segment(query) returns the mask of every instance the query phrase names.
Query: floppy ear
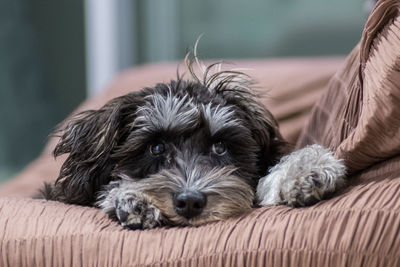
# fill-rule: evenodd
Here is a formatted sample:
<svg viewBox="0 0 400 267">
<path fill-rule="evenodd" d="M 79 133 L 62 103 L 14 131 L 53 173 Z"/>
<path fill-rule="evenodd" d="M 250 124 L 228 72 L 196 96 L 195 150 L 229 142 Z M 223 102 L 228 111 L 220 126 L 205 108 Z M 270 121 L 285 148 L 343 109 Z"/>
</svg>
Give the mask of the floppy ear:
<svg viewBox="0 0 400 267">
<path fill-rule="evenodd" d="M 290 147 L 280 134 L 278 122 L 270 112 L 259 100 L 258 96 L 251 92 L 242 92 L 244 91 L 234 92 L 230 91 L 229 94 L 228 103 L 239 108 L 240 112 L 239 113 L 246 123 L 246 127 L 250 130 L 253 138 L 256 142 L 259 150 L 256 164 L 257 166 L 260 178 L 266 175 L 269 168 L 275 165 L 283 155 L 289 152 Z"/>
<path fill-rule="evenodd" d="M 269 168 L 275 165 L 280 159 L 284 155 L 289 152 L 290 148 L 289 144 L 284 140 L 279 130 L 278 124 L 276 120 L 273 116 L 261 103 L 257 103 L 258 107 L 251 118 L 249 118 L 251 124 L 253 135 L 255 139 L 259 145 L 260 149 L 260 153 L 258 165 L 260 170 L 261 178 L 267 174 Z"/>
<path fill-rule="evenodd" d="M 46 198 L 75 204 L 90 205 L 94 203 L 96 199 L 96 193 L 100 190 L 102 186 L 109 183 L 111 179 L 110 175 L 115 164 L 110 157 L 116 147 L 121 144 L 128 134 L 129 130 L 128 124 L 134 121 L 134 119 L 137 107 L 143 102 L 143 97 L 138 93 L 133 93 L 116 98 L 110 101 L 98 110 L 90 110 L 82 112 L 65 121 L 56 132 L 60 139 L 54 151 L 55 158 L 61 154 L 70 153 L 62 166 L 58 177 L 55 184 L 51 189 L 47 184 L 44 191 Z"/>
</svg>

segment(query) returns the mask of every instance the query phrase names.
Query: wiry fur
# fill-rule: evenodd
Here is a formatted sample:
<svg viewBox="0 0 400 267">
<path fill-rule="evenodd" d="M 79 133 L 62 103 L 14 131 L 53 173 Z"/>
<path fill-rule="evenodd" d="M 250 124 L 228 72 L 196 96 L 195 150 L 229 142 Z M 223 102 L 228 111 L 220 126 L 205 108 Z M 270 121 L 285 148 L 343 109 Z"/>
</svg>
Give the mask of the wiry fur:
<svg viewBox="0 0 400 267">
<path fill-rule="evenodd" d="M 132 228 L 151 228 L 161 225 L 196 225 L 240 215 L 250 211 L 256 204 L 255 191 L 260 178 L 266 175 L 269 168 L 277 163 L 288 147 L 280 134 L 277 122 L 271 114 L 259 101 L 257 94 L 251 89 L 253 82 L 248 76 L 238 71 L 222 71 L 218 63 L 205 68 L 198 60 L 196 55 L 192 59 L 188 56 L 186 61 L 193 80 L 185 80 L 181 77 L 169 83 L 164 83 L 113 99 L 100 109 L 82 112 L 68 120 L 59 128 L 60 140 L 55 149 L 54 155 L 69 154 L 54 185 L 46 185 L 43 191 L 46 198 L 75 204 L 97 206 L 120 221 L 122 225 Z M 265 177 L 258 187 L 258 196 L 262 204 L 308 204 L 302 198 L 285 193 L 286 187 L 298 187 L 297 183 L 281 182 L 276 185 Z M 194 192 L 204 200 L 199 214 L 188 216 L 180 214 L 176 198 L 178 194 Z M 298 155 L 294 154 L 281 161 L 282 168 L 287 168 Z M 194 64 L 202 71 L 201 79 L 196 73 Z M 297 179 L 297 176 L 290 177 L 283 173 L 287 178 L 277 177 L 284 180 Z M 269 194 L 283 196 L 269 201 Z M 160 154 L 153 151 L 154 147 L 163 149 Z M 277 167 L 270 172 L 281 169 Z M 309 184 L 314 188 L 317 184 Z M 302 186 L 298 191 L 301 195 Z"/>
</svg>

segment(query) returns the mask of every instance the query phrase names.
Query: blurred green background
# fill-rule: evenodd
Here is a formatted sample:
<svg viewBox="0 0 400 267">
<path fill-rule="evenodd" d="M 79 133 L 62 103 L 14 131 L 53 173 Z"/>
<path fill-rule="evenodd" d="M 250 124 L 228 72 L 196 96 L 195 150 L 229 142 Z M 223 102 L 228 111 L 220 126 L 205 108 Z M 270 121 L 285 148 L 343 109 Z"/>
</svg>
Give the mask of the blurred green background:
<svg viewBox="0 0 400 267">
<path fill-rule="evenodd" d="M 366 17 L 363 0 L 304 0 L 300 1 L 290 0 L 147 0 L 102 0 L 120 4 L 117 29 L 125 33 L 120 35 L 120 46 L 122 54 L 118 70 L 139 64 L 161 61 L 182 59 L 198 37 L 203 34 L 199 47 L 201 58 L 251 58 L 307 56 L 346 55 L 359 40 Z M 87 54 L 88 50 L 88 29 L 85 25 L 88 9 L 84 0 L 0 0 L 0 182 L 10 178 L 39 154 L 54 126 L 69 114 L 87 96 L 88 80 Z M 128 13 L 129 19 L 124 18 Z"/>
</svg>

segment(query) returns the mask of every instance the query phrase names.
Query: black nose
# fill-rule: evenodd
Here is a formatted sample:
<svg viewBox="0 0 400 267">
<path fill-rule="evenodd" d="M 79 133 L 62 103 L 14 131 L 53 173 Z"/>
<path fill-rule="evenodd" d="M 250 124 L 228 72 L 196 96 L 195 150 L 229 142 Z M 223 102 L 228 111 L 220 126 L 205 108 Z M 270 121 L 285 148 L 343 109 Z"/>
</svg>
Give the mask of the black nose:
<svg viewBox="0 0 400 267">
<path fill-rule="evenodd" d="M 174 204 L 177 214 L 186 218 L 189 219 L 198 215 L 201 214 L 201 213 L 206 205 L 207 201 L 206 195 L 200 192 L 196 191 L 184 191 L 184 192 L 177 194 L 174 199 Z"/>
</svg>

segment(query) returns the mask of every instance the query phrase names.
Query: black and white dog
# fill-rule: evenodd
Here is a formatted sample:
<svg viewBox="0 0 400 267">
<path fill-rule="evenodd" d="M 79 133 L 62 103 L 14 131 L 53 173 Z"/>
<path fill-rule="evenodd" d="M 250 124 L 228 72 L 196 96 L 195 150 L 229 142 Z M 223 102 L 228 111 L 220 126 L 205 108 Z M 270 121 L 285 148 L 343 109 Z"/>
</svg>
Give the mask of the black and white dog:
<svg viewBox="0 0 400 267">
<path fill-rule="evenodd" d="M 185 81 L 181 76 L 169 83 L 163 83 L 113 99 L 98 110 L 89 110 L 78 114 L 65 122 L 59 131 L 61 137 L 53 155 L 69 154 L 54 185 L 46 185 L 43 191 L 45 198 L 75 204 L 97 206 L 115 218 L 125 227 L 146 229 L 164 225 L 197 225 L 245 214 L 258 205 L 268 205 L 285 204 L 293 206 L 304 206 L 316 202 L 342 185 L 345 168 L 341 160 L 335 159 L 330 151 L 318 145 L 313 145 L 286 155 L 287 145 L 279 132 L 278 124 L 272 115 L 259 101 L 257 94 L 251 88 L 254 82 L 245 74 L 238 71 L 221 71 L 218 63 L 205 68 L 195 56 L 191 59 L 187 57 L 187 65 L 192 78 Z M 196 75 L 194 68 L 196 62 L 201 70 L 201 75 Z"/>
</svg>

